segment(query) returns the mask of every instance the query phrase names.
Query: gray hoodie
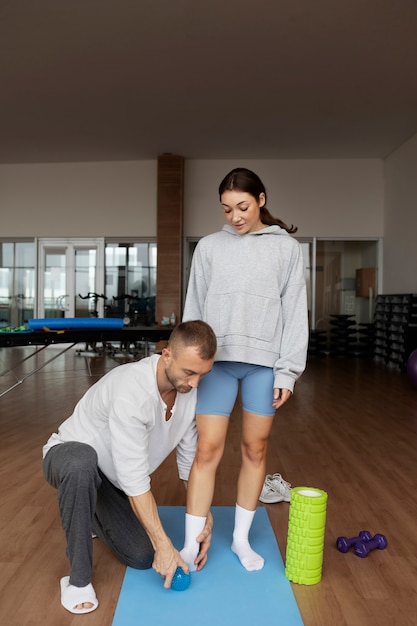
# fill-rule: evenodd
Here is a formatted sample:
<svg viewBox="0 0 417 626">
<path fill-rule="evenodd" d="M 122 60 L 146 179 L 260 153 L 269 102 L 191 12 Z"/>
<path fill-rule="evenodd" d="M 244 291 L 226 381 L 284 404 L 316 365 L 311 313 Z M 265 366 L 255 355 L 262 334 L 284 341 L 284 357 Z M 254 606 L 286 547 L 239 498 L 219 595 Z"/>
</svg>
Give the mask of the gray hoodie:
<svg viewBox="0 0 417 626">
<path fill-rule="evenodd" d="M 183 320 L 202 319 L 211 325 L 217 337 L 218 345 L 216 360 L 242 362 L 261 365 L 274 368 L 274 387 L 293 390 L 295 382 L 305 369 L 308 340 L 308 321 L 303 256 L 300 244 L 283 229 L 278 226 L 270 226 L 255 232 L 239 235 L 228 223 L 222 230 L 201 239 L 194 252 L 184 311 Z"/>
</svg>

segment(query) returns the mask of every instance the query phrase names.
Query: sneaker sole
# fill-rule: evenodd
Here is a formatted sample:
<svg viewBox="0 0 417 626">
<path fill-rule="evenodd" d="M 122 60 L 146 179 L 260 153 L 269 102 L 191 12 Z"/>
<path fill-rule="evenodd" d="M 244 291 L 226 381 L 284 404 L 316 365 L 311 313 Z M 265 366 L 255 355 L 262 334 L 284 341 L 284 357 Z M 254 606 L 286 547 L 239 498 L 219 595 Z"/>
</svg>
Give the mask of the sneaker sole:
<svg viewBox="0 0 417 626">
<path fill-rule="evenodd" d="M 259 497 L 259 501 L 263 503 L 277 503 L 285 501 L 286 500 L 282 497 L 277 499 L 276 498 L 272 499 L 270 499 Z"/>
</svg>

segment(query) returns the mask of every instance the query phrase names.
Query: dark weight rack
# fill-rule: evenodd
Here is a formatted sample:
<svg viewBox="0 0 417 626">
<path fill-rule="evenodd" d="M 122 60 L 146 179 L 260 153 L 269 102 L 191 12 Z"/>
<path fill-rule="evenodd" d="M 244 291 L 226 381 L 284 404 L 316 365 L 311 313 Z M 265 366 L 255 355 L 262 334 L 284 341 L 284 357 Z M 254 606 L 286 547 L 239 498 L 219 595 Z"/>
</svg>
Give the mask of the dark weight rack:
<svg viewBox="0 0 417 626">
<path fill-rule="evenodd" d="M 357 332 L 356 323 L 353 315 L 345 315 L 335 314 L 330 316 L 330 331 L 329 352 L 330 356 L 344 357 L 356 356 Z"/>
<path fill-rule="evenodd" d="M 377 296 L 374 318 L 375 328 L 374 359 L 384 363 L 388 366 L 402 371 L 406 369 L 407 360 L 412 351 L 417 348 L 417 294 L 385 294 Z"/>
</svg>

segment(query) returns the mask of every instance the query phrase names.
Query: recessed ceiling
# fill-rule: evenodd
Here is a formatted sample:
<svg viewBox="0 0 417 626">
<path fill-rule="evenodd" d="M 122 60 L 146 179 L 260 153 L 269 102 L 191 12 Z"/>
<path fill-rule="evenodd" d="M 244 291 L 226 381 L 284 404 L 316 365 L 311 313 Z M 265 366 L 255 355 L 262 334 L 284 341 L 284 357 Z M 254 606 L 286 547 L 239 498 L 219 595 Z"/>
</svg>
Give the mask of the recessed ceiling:
<svg viewBox="0 0 417 626">
<path fill-rule="evenodd" d="M 19 163 L 154 159 L 167 151 L 192 159 L 384 158 L 417 132 L 417 1 L 409 0 L 132 0 L 2 0 L 0 11 L 0 163 Z"/>
</svg>

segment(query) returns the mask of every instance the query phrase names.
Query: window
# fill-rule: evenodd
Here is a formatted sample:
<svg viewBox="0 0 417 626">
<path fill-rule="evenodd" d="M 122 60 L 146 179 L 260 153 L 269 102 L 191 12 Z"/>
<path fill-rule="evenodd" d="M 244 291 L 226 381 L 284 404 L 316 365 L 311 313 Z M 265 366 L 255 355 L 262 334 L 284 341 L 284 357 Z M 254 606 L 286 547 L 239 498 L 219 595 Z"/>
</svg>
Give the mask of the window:
<svg viewBox="0 0 417 626">
<path fill-rule="evenodd" d="M 2 240 L 0 244 L 0 327 L 16 327 L 22 325 L 34 316 L 35 290 L 35 275 L 36 253 L 35 242 L 31 240 L 9 241 Z"/>
<path fill-rule="evenodd" d="M 156 270 L 157 260 L 157 242 L 114 242 L 107 241 L 105 247 L 105 294 L 106 298 L 105 311 L 105 316 L 126 318 L 126 322 L 133 326 L 150 325 L 155 323 Z"/>
</svg>

